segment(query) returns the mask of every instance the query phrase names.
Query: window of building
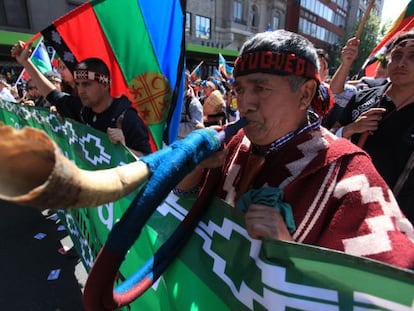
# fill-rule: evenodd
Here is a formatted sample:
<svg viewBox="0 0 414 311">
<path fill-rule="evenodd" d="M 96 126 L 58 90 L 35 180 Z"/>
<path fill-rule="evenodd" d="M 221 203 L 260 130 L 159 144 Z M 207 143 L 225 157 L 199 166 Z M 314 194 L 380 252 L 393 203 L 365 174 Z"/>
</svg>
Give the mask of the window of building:
<svg viewBox="0 0 414 311">
<path fill-rule="evenodd" d="M 347 11 L 348 7 L 348 0 L 338 0 L 337 4 L 338 4 L 339 7 L 346 11 Z"/>
<path fill-rule="evenodd" d="M 210 18 L 205 17 L 196 15 L 195 24 L 195 35 L 197 38 L 206 39 L 210 39 L 210 26 L 211 22 Z"/>
<path fill-rule="evenodd" d="M 274 11 L 272 21 L 272 29 L 274 30 L 279 29 L 280 25 L 280 13 L 278 11 Z"/>
<path fill-rule="evenodd" d="M 299 21 L 299 32 L 303 33 L 304 34 L 309 35 L 320 40 L 325 41 L 331 44 L 335 44 L 338 43 L 339 37 L 334 33 L 325 28 L 322 27 L 306 19 L 301 17 Z"/>
<path fill-rule="evenodd" d="M 253 27 L 257 27 L 258 25 L 258 10 L 256 6 L 251 6 L 251 8 L 249 14 L 249 25 Z"/>
<path fill-rule="evenodd" d="M 77 7 L 85 2 L 85 0 L 67 0 L 68 7 L 68 11 L 75 9 Z"/>
<path fill-rule="evenodd" d="M 234 20 L 235 22 L 240 23 L 242 22 L 243 10 L 243 5 L 241 1 L 235 0 L 233 6 L 233 14 Z"/>
<path fill-rule="evenodd" d="M 362 19 L 363 15 L 364 15 L 364 11 L 363 10 L 359 8 L 358 10 L 357 17 L 358 19 Z"/>
<path fill-rule="evenodd" d="M 186 34 L 190 34 L 191 32 L 191 14 L 190 12 L 186 12 L 185 29 Z"/>
</svg>

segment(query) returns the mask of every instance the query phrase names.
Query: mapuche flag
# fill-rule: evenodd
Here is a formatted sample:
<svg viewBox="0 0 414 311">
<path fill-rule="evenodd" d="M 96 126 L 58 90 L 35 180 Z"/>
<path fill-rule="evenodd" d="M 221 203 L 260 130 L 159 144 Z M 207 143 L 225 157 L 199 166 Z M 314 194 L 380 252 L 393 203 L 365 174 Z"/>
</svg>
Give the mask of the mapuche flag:
<svg viewBox="0 0 414 311">
<path fill-rule="evenodd" d="M 218 63 L 219 65 L 219 70 L 222 75 L 227 79 L 231 79 L 233 76 L 233 67 L 229 66 L 221 53 L 219 53 Z"/>
<path fill-rule="evenodd" d="M 42 39 L 40 39 L 30 57 L 31 60 L 37 69 L 43 74 L 49 71 L 52 71 L 52 65 L 51 60 Z M 16 84 L 21 80 L 28 81 L 30 78 L 30 76 L 24 68 L 21 73 L 16 82 Z"/>
<path fill-rule="evenodd" d="M 387 46 L 395 37 L 401 33 L 409 30 L 414 28 L 414 0 L 411 0 L 406 7 L 401 13 L 398 18 L 394 21 L 385 35 L 378 45 L 373 49 L 365 63 L 366 64 L 365 71 L 367 76 L 374 76 L 375 64 L 374 62 L 383 55 L 386 51 Z"/>
<path fill-rule="evenodd" d="M 201 66 L 202 65 L 204 61 L 201 61 L 196 67 L 190 74 L 191 81 L 194 83 L 197 82 L 201 81 L 201 74 L 200 70 Z"/>
<path fill-rule="evenodd" d="M 136 0 L 93 0 L 87 2 L 56 20 L 49 26 L 41 32 L 47 44 L 53 46 L 60 57 L 71 70 L 76 63 L 86 58 L 94 57 L 102 59 L 107 65 L 111 74 L 111 95 L 115 97 L 124 94 L 129 98 L 137 110 L 140 116 L 148 126 L 151 134 L 153 150 L 162 148 L 163 137 L 167 137 L 169 143 L 177 137 L 180 118 L 183 93 L 184 46 L 184 15 L 185 5 L 184 0 L 162 0 L 158 1 Z"/>
</svg>

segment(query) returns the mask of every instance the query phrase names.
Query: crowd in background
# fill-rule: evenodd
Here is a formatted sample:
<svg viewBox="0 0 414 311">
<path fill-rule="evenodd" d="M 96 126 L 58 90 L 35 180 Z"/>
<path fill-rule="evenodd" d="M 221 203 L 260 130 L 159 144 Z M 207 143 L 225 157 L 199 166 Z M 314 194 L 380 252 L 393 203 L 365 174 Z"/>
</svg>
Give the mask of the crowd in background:
<svg viewBox="0 0 414 311">
<path fill-rule="evenodd" d="M 267 52 L 253 50 L 245 55 L 246 63 L 238 66 L 239 79 L 222 79 L 212 75 L 204 80 L 193 80 L 189 70 L 185 75 L 185 89 L 178 138 L 182 139 L 193 130 L 214 126 L 221 127 L 244 116 L 267 111 L 261 116 L 264 124 L 274 118 L 284 126 L 290 122 L 289 117 L 293 109 L 298 109 L 295 119 L 305 116 L 306 120 L 295 120 L 297 128 L 287 132 L 273 141 L 260 141 L 260 132 L 249 135 L 257 149 L 274 154 L 290 140 L 300 136 L 305 132 L 317 129 L 323 124 L 321 135 L 330 139 L 345 138 L 362 149 L 349 148 L 356 155 L 369 155 L 369 159 L 392 192 L 400 208 L 409 221 L 414 222 L 414 67 L 414 32 L 408 32 L 395 39 L 382 59 L 378 59 L 376 75 L 355 80 L 349 80 L 351 67 L 358 55 L 360 42 L 358 38 L 350 38 L 340 52 L 341 63 L 332 76 L 328 78 L 329 58 L 324 50 L 315 48 L 310 44 L 305 53 L 315 53 L 318 57 L 316 66 L 306 57 L 289 54 L 296 63 L 290 64 L 285 52 L 278 51 L 279 47 L 266 47 L 271 50 Z M 11 54 L 34 76 L 21 88 L 10 85 L 4 77 L 0 77 L 0 95 L 3 99 L 25 105 L 48 108 L 65 116 L 72 116 L 87 124 L 93 126 L 99 116 L 112 107 L 113 98 L 109 96 L 109 85 L 95 75 L 109 79 L 109 69 L 100 70 L 94 63 L 82 62 L 77 70 L 72 73 L 61 62 L 56 71 L 40 74 L 28 59 L 29 51 L 21 45 L 17 44 Z M 118 126 L 105 123 L 102 128 L 115 143 L 120 142 L 128 146 L 128 134 L 125 126 L 118 127 L 117 132 L 121 138 L 112 138 L 112 128 Z M 88 100 L 88 89 L 92 83 L 103 92 L 105 100 L 93 106 Z M 260 106 L 267 98 L 281 99 L 290 87 L 292 94 L 288 94 L 293 103 L 273 103 L 275 110 Z M 284 66 L 283 70 L 270 71 L 265 58 L 270 56 L 277 57 Z M 259 75 L 261 81 L 254 75 L 267 73 L 286 87 L 282 90 L 279 85 L 270 85 Z M 263 38 L 280 35 L 285 40 L 299 40 L 291 33 L 285 34 L 281 31 L 272 34 L 263 34 Z M 68 98 L 76 101 L 79 111 L 68 113 L 65 104 Z M 299 66 L 294 68 L 300 61 L 311 68 L 308 73 Z M 148 141 L 148 134 L 138 125 L 140 134 Z M 151 152 L 147 146 L 139 152 L 139 156 Z M 337 173 L 340 174 L 353 169 L 341 167 Z M 335 154 L 337 161 L 349 151 L 343 150 L 344 154 Z M 90 111 L 85 122 L 85 105 Z M 279 109 L 286 109 L 286 121 Z M 132 127 L 143 122 L 134 119 Z M 257 102 L 245 103 L 257 96 Z M 284 236 L 292 238 L 286 229 Z M 275 224 L 282 221 L 276 216 Z M 243 110 L 239 109 L 243 97 Z M 239 56 L 239 64 L 245 60 Z M 89 77 L 82 74 L 87 70 Z M 279 130 L 271 127 L 270 132 Z M 258 58 L 263 58 L 259 65 Z M 251 98 L 246 99 L 247 92 Z M 261 41 L 260 34 L 256 39 Z M 382 180 L 377 182 L 382 185 Z"/>
</svg>

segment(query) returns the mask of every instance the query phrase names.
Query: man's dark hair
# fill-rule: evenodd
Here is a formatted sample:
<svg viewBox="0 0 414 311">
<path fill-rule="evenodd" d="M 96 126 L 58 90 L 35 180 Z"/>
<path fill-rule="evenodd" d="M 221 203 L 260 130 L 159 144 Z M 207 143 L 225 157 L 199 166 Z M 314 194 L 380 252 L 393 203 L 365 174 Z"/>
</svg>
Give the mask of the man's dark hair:
<svg viewBox="0 0 414 311">
<path fill-rule="evenodd" d="M 327 51 L 321 48 L 319 48 L 317 49 L 316 50 L 318 56 L 324 58 L 329 64 L 329 54 L 326 52 Z"/>
<path fill-rule="evenodd" d="M 110 78 L 110 73 L 108 68 L 106 64 L 100 59 L 96 58 L 88 58 L 76 64 L 75 70 L 87 70 L 106 75 Z"/>
<path fill-rule="evenodd" d="M 54 82 L 62 82 L 62 79 L 60 74 L 54 71 L 47 71 L 49 72 L 45 72 L 44 75 L 49 81 Z"/>
<path fill-rule="evenodd" d="M 319 70 L 319 61 L 316 50 L 311 42 L 301 35 L 288 31 L 280 29 L 272 32 L 265 32 L 257 34 L 245 42 L 242 47 L 239 54 L 241 55 L 247 53 L 265 51 L 270 51 L 278 53 L 292 53 L 306 60 Z M 301 76 L 291 75 L 289 77 L 291 89 L 296 90 L 307 78 Z"/>
<path fill-rule="evenodd" d="M 388 49 L 388 53 L 389 52 L 397 45 L 402 41 L 408 39 L 414 39 L 414 30 L 409 30 L 411 31 L 404 32 L 395 37 L 391 43 Z"/>
<path fill-rule="evenodd" d="M 318 69 L 318 58 L 313 44 L 306 38 L 298 34 L 284 30 L 275 30 L 277 31 L 259 33 L 244 43 L 240 51 L 240 55 L 252 52 L 267 51 L 287 53 L 293 53 L 299 57 L 303 58 L 313 64 Z"/>
</svg>

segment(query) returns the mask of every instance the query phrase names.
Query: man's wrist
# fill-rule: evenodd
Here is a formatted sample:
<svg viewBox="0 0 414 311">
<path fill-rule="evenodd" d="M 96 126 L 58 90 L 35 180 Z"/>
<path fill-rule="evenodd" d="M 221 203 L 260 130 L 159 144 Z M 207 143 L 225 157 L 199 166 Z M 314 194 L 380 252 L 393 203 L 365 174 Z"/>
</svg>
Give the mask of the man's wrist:
<svg viewBox="0 0 414 311">
<path fill-rule="evenodd" d="M 335 131 L 335 135 L 338 137 L 343 137 L 343 131 L 344 127 L 342 126 L 340 127 Z"/>
<path fill-rule="evenodd" d="M 350 131 L 350 127 L 348 126 L 344 126 L 342 130 L 342 134 L 341 132 L 342 137 L 347 139 L 351 138 L 351 137 L 354 133 Z"/>
</svg>

